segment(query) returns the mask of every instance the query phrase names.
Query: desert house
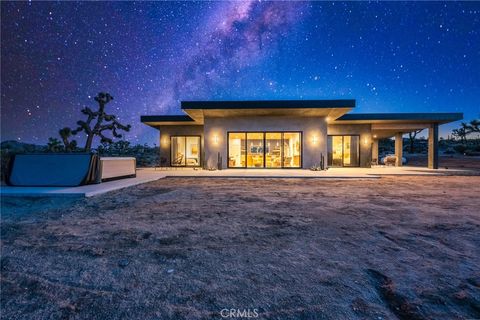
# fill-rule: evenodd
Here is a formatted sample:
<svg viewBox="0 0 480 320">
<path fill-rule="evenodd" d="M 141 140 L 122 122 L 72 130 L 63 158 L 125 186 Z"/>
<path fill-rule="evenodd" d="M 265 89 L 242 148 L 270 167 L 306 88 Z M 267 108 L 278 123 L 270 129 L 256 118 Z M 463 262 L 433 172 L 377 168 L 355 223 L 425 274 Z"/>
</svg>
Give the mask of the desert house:
<svg viewBox="0 0 480 320">
<path fill-rule="evenodd" d="M 185 115 L 147 115 L 141 117 L 141 122 L 159 130 L 160 154 L 164 166 L 173 167 L 233 168 L 259 168 L 272 169 L 310 168 L 324 161 L 329 167 L 369 167 L 378 160 L 378 139 L 395 137 L 396 166 L 402 166 L 402 134 L 421 129 L 428 129 L 428 168 L 438 169 L 438 153 L 439 125 L 463 119 L 463 113 L 348 113 L 355 108 L 355 100 L 269 100 L 267 101 L 182 101 L 180 106 Z"/>
</svg>

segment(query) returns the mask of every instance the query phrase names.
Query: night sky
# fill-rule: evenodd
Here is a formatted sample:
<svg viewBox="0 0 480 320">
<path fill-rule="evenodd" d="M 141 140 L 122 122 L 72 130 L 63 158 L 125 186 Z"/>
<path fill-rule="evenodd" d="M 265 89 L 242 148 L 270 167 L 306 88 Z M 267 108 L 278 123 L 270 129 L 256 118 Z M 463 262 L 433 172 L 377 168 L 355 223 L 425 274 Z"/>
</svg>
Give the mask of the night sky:
<svg viewBox="0 0 480 320">
<path fill-rule="evenodd" d="M 480 2 L 453 3 L 423 2 L 419 3 L 383 2 L 379 3 L 337 2 L 251 2 L 157 2 L 153 3 L 115 2 L 41 2 L 35 3 L 1 2 L 1 138 L 43 144 L 63 126 L 74 127 L 83 106 L 96 106 L 92 98 L 100 91 L 107 91 L 115 98 L 107 108 L 133 129 L 125 138 L 134 143 L 157 143 L 158 132 L 140 123 L 140 115 L 180 113 L 179 100 L 304 99 L 319 99 L 352 98 L 357 100 L 356 112 L 464 112 L 466 121 L 480 117 Z M 445 136 L 457 123 L 443 127 L 440 132 Z"/>
</svg>

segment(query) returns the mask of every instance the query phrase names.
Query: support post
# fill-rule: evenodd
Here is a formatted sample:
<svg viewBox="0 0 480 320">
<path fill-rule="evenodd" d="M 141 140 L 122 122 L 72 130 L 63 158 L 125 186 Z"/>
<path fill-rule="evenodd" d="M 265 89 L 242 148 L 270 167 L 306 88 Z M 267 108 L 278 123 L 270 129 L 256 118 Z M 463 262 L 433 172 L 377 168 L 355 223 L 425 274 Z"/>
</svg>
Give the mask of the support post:
<svg viewBox="0 0 480 320">
<path fill-rule="evenodd" d="M 395 150 L 396 162 L 396 166 L 398 167 L 402 166 L 403 150 L 403 133 L 399 132 L 400 133 L 396 133 L 395 138 Z"/>
<path fill-rule="evenodd" d="M 378 139 L 373 139 L 372 144 L 372 162 L 375 161 L 376 161 L 376 164 L 378 164 L 380 163 L 380 159 L 378 158 L 379 154 L 378 151 L 379 144 Z"/>
<path fill-rule="evenodd" d="M 428 146 L 428 168 L 433 169 L 438 169 L 439 164 L 438 145 L 438 123 L 434 123 L 429 127 Z"/>
</svg>

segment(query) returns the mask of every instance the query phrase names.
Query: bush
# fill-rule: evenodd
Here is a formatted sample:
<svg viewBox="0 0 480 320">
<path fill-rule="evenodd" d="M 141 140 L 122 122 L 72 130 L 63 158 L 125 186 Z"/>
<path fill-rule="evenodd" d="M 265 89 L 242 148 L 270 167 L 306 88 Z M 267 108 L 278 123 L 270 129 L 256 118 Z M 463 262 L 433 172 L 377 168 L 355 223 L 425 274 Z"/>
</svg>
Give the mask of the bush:
<svg viewBox="0 0 480 320">
<path fill-rule="evenodd" d="M 467 149 L 467 147 L 463 145 L 456 145 L 452 148 L 457 152 L 463 154 L 464 154 Z"/>
<path fill-rule="evenodd" d="M 465 153 L 466 156 L 480 156 L 480 152 L 469 150 L 468 149 Z"/>
</svg>

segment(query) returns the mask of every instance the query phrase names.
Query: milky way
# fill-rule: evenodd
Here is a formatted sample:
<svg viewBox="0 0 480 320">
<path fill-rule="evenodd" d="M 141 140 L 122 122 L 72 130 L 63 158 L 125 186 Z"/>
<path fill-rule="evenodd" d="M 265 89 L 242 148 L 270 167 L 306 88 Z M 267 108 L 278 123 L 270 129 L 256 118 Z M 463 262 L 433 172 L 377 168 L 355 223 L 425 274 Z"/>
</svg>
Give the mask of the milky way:
<svg viewBox="0 0 480 320">
<path fill-rule="evenodd" d="M 125 138 L 135 143 L 155 143 L 158 132 L 139 123 L 140 114 L 180 113 L 180 100 L 235 99 L 304 99 L 357 98 L 356 112 L 464 112 L 466 121 L 479 116 L 480 96 L 480 2 L 449 3 L 429 2 L 416 3 L 318 2 L 269 2 L 247 1 L 236 2 L 1 2 L 1 25 L 2 38 L 1 63 L 1 106 L 2 140 L 11 139 L 42 144 L 62 127 L 75 125 L 83 106 L 94 106 L 92 97 L 100 91 L 109 91 L 116 98 L 107 108 L 133 127 Z M 458 123 L 442 128 L 444 136 Z"/>
<path fill-rule="evenodd" d="M 236 77 L 235 73 L 240 73 L 244 68 L 260 64 L 262 59 L 275 48 L 276 42 L 279 37 L 286 36 L 291 27 L 297 22 L 308 8 L 304 3 L 270 2 L 245 1 L 246 2 L 225 3 L 221 4 L 217 11 L 206 24 L 208 28 L 201 39 L 197 40 L 194 45 L 175 67 L 173 78 L 158 100 L 159 111 L 176 112 L 181 99 L 196 99 L 200 96 L 207 97 L 215 91 L 220 89 L 225 90 L 231 79 Z"/>
</svg>

